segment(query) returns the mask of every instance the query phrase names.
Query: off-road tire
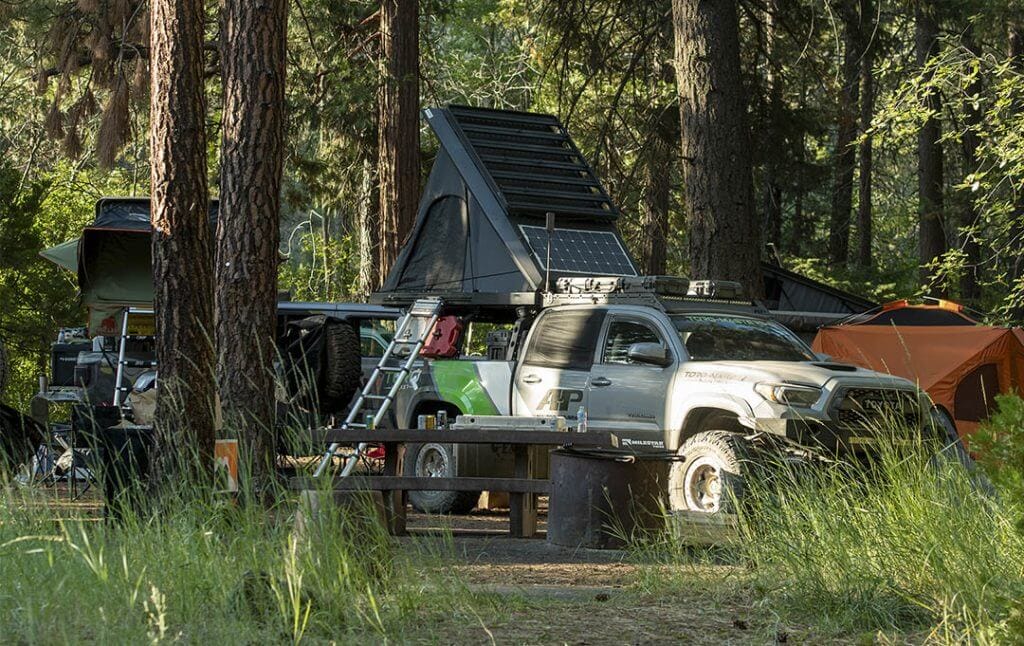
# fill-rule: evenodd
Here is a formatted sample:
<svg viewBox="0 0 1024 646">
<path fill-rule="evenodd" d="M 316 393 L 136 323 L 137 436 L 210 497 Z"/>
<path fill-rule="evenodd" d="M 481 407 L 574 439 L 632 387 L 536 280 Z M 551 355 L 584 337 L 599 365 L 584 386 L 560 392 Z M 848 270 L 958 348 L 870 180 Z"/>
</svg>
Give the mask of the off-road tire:
<svg viewBox="0 0 1024 646">
<path fill-rule="evenodd" d="M 326 414 L 343 412 L 346 408 L 360 385 L 362 371 L 359 333 L 353 324 L 344 321 L 328 320 L 323 327 L 323 340 L 322 353 L 319 370 L 318 393 L 320 412 Z"/>
<path fill-rule="evenodd" d="M 743 437 L 738 433 L 720 430 L 711 430 L 694 434 L 677 450 L 681 459 L 673 464 L 669 478 L 669 502 L 671 511 L 685 511 L 707 513 L 733 513 L 746 492 L 745 479 L 749 471 L 749 450 Z"/>
<path fill-rule="evenodd" d="M 431 442 L 420 444 L 407 444 L 402 473 L 409 476 L 422 477 L 456 477 L 454 449 L 452 444 Z M 465 514 L 472 510 L 478 502 L 481 492 L 475 491 L 409 491 L 409 500 L 413 507 L 419 511 L 432 514 Z"/>
</svg>

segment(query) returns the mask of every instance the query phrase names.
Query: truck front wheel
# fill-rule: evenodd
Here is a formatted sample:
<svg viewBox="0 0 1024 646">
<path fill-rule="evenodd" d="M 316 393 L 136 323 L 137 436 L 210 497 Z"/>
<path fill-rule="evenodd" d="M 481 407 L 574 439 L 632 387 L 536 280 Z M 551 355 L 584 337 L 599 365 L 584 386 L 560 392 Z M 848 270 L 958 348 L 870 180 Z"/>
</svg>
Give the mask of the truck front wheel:
<svg viewBox="0 0 1024 646">
<path fill-rule="evenodd" d="M 732 513 L 744 493 L 744 478 L 746 474 L 747 451 L 742 437 L 736 433 L 719 430 L 711 430 L 698 433 L 687 440 L 678 450 L 681 459 L 672 465 L 669 480 L 669 503 L 672 511 L 687 511 L 707 513 L 725 512 Z"/>
<path fill-rule="evenodd" d="M 442 477 L 449 478 L 457 476 L 453 444 L 430 442 L 432 443 L 408 444 L 402 471 L 407 475 L 418 477 Z M 475 507 L 480 495 L 480 491 L 409 491 L 409 500 L 414 508 L 424 513 L 441 514 L 466 514 Z"/>
</svg>

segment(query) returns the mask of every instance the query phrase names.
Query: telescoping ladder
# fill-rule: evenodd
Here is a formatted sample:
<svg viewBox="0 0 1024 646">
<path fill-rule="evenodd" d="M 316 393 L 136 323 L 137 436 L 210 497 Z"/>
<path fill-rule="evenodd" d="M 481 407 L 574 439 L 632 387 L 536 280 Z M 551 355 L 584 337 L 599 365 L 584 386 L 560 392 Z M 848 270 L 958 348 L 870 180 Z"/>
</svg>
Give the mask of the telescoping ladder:
<svg viewBox="0 0 1024 646">
<path fill-rule="evenodd" d="M 375 428 L 382 422 L 399 390 L 406 380 L 411 370 L 441 313 L 443 302 L 440 298 L 426 298 L 415 301 L 400 322 L 392 339 L 342 424 L 340 429 L 358 429 Z M 339 447 L 339 443 L 332 443 L 324 453 L 313 477 L 319 477 L 328 469 Z M 359 444 L 354 453 L 348 457 L 340 475 L 347 476 L 355 466 L 358 458 L 365 448 L 366 444 Z M 396 376 L 384 395 L 384 385 L 389 374 Z M 372 421 L 366 421 L 372 414 Z"/>
<path fill-rule="evenodd" d="M 113 397 L 113 404 L 124 417 L 124 406 L 126 395 L 131 389 L 131 385 L 126 386 L 122 383 L 125 377 L 125 368 L 129 366 L 153 368 L 157 367 L 156 361 L 142 361 L 126 357 L 127 344 L 132 339 L 151 338 L 147 336 L 129 335 L 129 318 L 132 314 L 141 315 L 152 315 L 154 310 L 124 307 L 118 346 L 118 357 Z"/>
</svg>

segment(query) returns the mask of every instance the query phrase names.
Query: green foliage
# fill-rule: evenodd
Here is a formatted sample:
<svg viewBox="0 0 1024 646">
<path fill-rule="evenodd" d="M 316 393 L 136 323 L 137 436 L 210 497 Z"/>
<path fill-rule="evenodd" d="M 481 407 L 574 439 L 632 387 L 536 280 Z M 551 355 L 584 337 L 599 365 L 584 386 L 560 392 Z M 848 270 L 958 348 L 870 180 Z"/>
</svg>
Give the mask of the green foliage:
<svg viewBox="0 0 1024 646">
<path fill-rule="evenodd" d="M 996 395 L 996 408 L 990 418 L 981 424 L 978 430 L 970 439 L 971 448 L 984 468 L 990 479 L 1013 500 L 1024 499 L 1024 400 L 1014 394 Z"/>
</svg>

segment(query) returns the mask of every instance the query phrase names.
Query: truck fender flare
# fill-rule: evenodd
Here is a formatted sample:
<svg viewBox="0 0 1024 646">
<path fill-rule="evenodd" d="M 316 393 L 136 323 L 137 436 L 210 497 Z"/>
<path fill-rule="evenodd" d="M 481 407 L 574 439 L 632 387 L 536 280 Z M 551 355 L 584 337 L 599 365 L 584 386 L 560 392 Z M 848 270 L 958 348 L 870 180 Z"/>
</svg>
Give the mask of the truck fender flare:
<svg viewBox="0 0 1024 646">
<path fill-rule="evenodd" d="M 735 418 L 738 424 L 746 428 L 755 429 L 755 423 L 752 410 L 748 402 L 740 398 L 726 395 L 719 395 L 695 403 L 684 413 L 682 422 L 677 428 L 668 430 L 666 434 L 666 449 L 675 450 L 691 435 L 700 430 L 697 426 L 710 415 L 722 414 Z"/>
</svg>

